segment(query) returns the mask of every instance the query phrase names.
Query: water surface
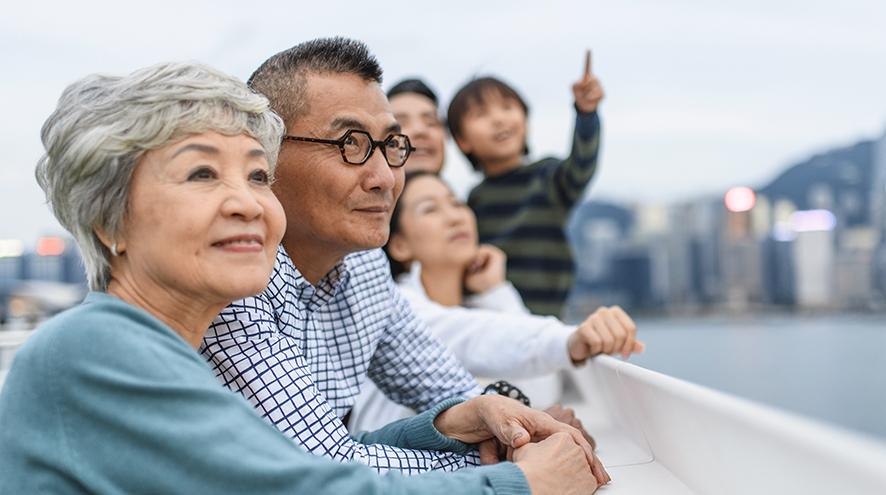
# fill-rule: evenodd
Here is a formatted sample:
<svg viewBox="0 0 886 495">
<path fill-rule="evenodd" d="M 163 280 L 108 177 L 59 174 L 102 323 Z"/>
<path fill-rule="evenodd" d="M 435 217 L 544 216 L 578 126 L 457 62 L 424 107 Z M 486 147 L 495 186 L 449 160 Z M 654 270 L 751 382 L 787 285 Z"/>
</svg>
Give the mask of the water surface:
<svg viewBox="0 0 886 495">
<path fill-rule="evenodd" d="M 886 442 L 886 316 L 859 315 L 785 316 L 758 317 L 637 318 L 639 332 L 648 350 L 630 361 L 643 367 L 850 429 Z"/>
</svg>

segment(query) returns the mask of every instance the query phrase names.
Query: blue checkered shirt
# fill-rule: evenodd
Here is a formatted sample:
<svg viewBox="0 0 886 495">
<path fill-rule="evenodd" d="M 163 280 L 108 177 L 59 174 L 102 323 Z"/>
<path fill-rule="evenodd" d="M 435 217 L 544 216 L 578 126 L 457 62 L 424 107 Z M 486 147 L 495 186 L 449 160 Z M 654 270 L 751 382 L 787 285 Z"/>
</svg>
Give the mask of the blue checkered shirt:
<svg viewBox="0 0 886 495">
<path fill-rule="evenodd" d="M 477 383 L 449 351 L 429 334 L 424 324 L 416 318 L 394 284 L 383 252 L 377 249 L 348 255 L 314 287 L 301 275 L 281 245 L 268 288 L 262 294 L 232 303 L 214 320 L 205 337 L 201 351 L 223 384 L 244 396 L 272 424 L 311 453 L 342 461 L 357 461 L 383 472 L 394 469 L 410 475 L 431 470 L 453 470 L 480 463 L 477 455 L 402 449 L 385 445 L 364 445 L 351 438 L 341 420 L 351 409 L 367 375 L 391 400 L 420 412 L 450 397 L 476 395 Z"/>
</svg>

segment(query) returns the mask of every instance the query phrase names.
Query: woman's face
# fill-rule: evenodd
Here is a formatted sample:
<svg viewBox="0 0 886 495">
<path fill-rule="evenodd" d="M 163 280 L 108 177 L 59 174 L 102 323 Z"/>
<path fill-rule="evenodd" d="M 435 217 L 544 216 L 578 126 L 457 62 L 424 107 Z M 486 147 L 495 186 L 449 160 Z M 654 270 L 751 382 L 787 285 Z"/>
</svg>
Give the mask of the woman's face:
<svg viewBox="0 0 886 495">
<path fill-rule="evenodd" d="M 436 176 L 420 176 L 409 181 L 402 193 L 399 224 L 399 232 L 393 234 L 389 248 L 396 259 L 402 257 L 404 261 L 418 261 L 425 267 L 442 265 L 463 267 L 468 265 L 476 255 L 478 244 L 478 238 L 475 215 L 467 205 L 456 198 L 450 189 Z"/>
<path fill-rule="evenodd" d="M 129 209 L 124 224 L 124 253 L 115 267 L 126 273 L 112 273 L 112 277 L 125 276 L 138 285 L 145 283 L 211 303 L 227 302 L 258 293 L 266 287 L 274 264 L 276 250 L 285 229 L 285 217 L 281 206 L 270 189 L 267 157 L 260 143 L 247 135 L 228 136 L 211 132 L 191 136 L 183 140 L 146 153 L 136 168 L 131 181 Z"/>
</svg>

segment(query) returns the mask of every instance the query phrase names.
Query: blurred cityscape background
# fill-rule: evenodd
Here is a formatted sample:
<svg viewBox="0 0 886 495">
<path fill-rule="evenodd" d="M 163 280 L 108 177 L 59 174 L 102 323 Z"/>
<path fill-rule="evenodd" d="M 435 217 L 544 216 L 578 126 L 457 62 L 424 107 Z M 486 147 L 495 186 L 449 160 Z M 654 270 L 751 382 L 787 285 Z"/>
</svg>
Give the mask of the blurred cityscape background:
<svg viewBox="0 0 886 495">
<path fill-rule="evenodd" d="M 586 202 L 576 211 L 568 230 L 578 254 L 578 278 L 569 309 L 573 320 L 602 304 L 618 304 L 636 311 L 676 313 L 739 312 L 749 309 L 781 309 L 795 311 L 855 311 L 870 312 L 886 310 L 886 136 L 824 151 L 787 167 L 768 184 L 738 185 L 715 196 L 703 196 L 669 205 L 627 204 L 593 201 Z"/>
<path fill-rule="evenodd" d="M 579 319 L 601 305 L 619 304 L 636 314 L 718 314 L 757 310 L 886 312 L 886 135 L 825 151 L 787 167 L 768 184 L 738 185 L 719 194 L 665 205 L 587 201 L 577 209 L 568 229 L 577 255 L 577 282 L 568 309 L 567 319 Z M 86 289 L 81 260 L 72 238 L 51 236 L 39 238 L 30 243 L 20 239 L 0 239 L 0 324 L 30 327 L 43 318 L 80 301 Z"/>
<path fill-rule="evenodd" d="M 40 237 L 34 242 L 33 249 L 26 249 L 24 240 L 18 239 L 0 239 L 0 326 L 9 325 L 18 328 L 31 328 L 42 319 L 73 305 L 81 301 L 87 290 L 84 271 L 78 250 L 72 238 L 58 237 Z"/>
</svg>

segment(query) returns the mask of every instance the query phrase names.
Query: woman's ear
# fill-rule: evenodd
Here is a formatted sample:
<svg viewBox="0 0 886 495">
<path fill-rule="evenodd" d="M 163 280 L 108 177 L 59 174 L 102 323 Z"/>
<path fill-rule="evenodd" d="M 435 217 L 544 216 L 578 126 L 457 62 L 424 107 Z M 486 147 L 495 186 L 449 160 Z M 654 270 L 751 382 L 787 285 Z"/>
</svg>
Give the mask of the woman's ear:
<svg viewBox="0 0 886 495">
<path fill-rule="evenodd" d="M 102 228 L 97 227 L 93 227 L 94 232 L 102 244 L 115 256 L 121 254 L 126 250 L 125 241 L 116 241 L 110 238 Z"/>
<path fill-rule="evenodd" d="M 405 265 L 412 261 L 412 252 L 407 241 L 403 237 L 400 233 L 391 235 L 387 247 L 388 254 L 395 260 Z"/>
</svg>

